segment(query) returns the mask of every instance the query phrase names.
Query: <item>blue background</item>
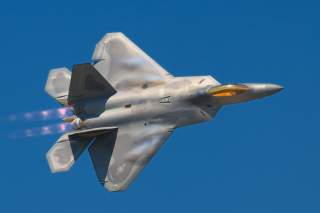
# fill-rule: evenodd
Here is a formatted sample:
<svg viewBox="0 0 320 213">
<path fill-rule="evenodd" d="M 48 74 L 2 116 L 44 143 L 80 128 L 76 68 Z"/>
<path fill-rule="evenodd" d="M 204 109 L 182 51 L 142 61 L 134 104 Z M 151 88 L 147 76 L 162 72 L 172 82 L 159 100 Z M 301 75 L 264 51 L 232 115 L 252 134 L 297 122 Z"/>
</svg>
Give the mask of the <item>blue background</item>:
<svg viewBox="0 0 320 213">
<path fill-rule="evenodd" d="M 0 212 L 177 212 L 263 212 L 320 212 L 320 174 L 319 170 L 320 150 L 319 130 L 320 30 L 319 25 L 320 17 L 318 1 L 253 0 L 235 1 L 168 1 L 64 1 L 13 1 L 0 3 L 1 110 L 0 187 Z M 43 90 L 49 69 L 62 66 L 70 67 L 77 63 L 90 62 L 95 43 L 107 32 L 120 31 L 124 33 L 164 67 L 175 76 L 211 75 L 221 82 L 267 82 L 282 84 L 286 90 L 271 97 L 257 101 L 223 108 L 212 122 L 200 124 L 177 130 L 126 193 L 109 193 L 99 185 L 87 153 L 83 155 L 69 173 L 51 175 L 44 156 L 59 135 L 13 140 L 7 135 L 16 129 L 41 125 L 33 123 L 9 123 L 6 119 L 9 114 L 59 107 Z"/>
</svg>

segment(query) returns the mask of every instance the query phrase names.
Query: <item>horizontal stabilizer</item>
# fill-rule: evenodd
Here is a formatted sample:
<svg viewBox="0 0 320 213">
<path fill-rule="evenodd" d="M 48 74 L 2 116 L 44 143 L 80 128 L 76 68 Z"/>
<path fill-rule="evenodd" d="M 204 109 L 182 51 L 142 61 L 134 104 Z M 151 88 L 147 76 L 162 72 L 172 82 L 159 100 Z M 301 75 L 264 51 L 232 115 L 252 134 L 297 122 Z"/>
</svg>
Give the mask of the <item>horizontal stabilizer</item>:
<svg viewBox="0 0 320 213">
<path fill-rule="evenodd" d="M 60 172 L 64 172 L 68 171 L 79 157 L 83 151 L 87 148 L 92 139 L 88 138 L 75 139 L 71 139 L 68 135 L 68 133 L 67 133 L 63 135 L 58 139 L 58 141 L 51 147 L 52 148 L 48 151 L 46 156 L 52 173 Z"/>
<path fill-rule="evenodd" d="M 73 66 L 70 86 L 69 91 L 68 101 L 69 105 L 73 105 L 77 103 L 88 99 L 95 98 L 104 97 L 107 99 L 116 93 L 116 91 L 106 80 L 91 64 L 79 64 Z"/>
<path fill-rule="evenodd" d="M 69 90 L 71 75 L 71 73 L 67 68 L 63 67 L 64 68 L 59 68 L 50 70 L 45 87 L 45 91 L 53 98 L 57 100 L 60 104 L 65 105 L 67 105 L 68 94 Z"/>
</svg>

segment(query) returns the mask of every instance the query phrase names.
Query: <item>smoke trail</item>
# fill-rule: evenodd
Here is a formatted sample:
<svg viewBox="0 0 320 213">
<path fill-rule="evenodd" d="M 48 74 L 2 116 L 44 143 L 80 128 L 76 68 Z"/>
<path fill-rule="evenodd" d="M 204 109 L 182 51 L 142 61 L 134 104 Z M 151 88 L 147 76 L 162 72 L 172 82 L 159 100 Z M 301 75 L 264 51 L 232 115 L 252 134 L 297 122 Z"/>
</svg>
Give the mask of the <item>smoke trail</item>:
<svg viewBox="0 0 320 213">
<path fill-rule="evenodd" d="M 72 130 L 72 124 L 68 123 L 60 123 L 58 124 L 48 125 L 40 127 L 26 129 L 24 130 L 19 130 L 14 132 L 9 136 L 14 139 L 29 137 L 42 136 L 57 134 L 59 134 L 64 133 L 69 131 Z"/>
<path fill-rule="evenodd" d="M 8 119 L 10 122 L 25 121 L 34 121 L 47 120 L 58 119 L 70 116 L 74 113 L 72 113 L 72 108 L 70 107 L 64 107 L 62 108 L 54 109 L 50 109 L 38 111 L 29 112 L 18 114 L 14 114 L 9 116 Z"/>
</svg>

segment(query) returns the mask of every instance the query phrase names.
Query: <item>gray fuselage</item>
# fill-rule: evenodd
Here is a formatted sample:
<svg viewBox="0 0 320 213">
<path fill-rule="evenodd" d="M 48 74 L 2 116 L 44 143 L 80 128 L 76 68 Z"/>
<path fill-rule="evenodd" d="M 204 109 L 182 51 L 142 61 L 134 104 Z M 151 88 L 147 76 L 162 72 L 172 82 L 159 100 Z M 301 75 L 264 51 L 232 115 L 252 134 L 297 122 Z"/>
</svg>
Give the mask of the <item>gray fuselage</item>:
<svg viewBox="0 0 320 213">
<path fill-rule="evenodd" d="M 142 122 L 146 125 L 153 123 L 169 124 L 174 128 L 210 120 L 216 113 L 220 107 L 213 97 L 206 96 L 205 92 L 208 87 L 220 85 L 217 81 L 210 76 L 201 76 L 199 77 L 179 77 L 170 79 L 160 84 L 148 87 L 148 86 L 130 91 L 118 92 L 116 94 L 109 98 L 105 105 L 105 110 L 99 117 L 87 119 L 83 123 L 84 128 L 94 128 L 99 127 L 128 125 L 131 123 Z M 85 106 L 85 110 L 89 112 L 95 110 L 95 103 L 91 102 Z"/>
</svg>

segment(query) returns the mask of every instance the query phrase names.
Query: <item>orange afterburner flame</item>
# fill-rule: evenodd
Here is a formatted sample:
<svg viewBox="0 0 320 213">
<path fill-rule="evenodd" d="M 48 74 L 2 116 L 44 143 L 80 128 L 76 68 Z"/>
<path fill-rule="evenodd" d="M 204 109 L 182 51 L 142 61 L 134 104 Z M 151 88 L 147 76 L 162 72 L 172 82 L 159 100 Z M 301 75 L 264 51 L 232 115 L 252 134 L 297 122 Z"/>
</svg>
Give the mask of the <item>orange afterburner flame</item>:
<svg viewBox="0 0 320 213">
<path fill-rule="evenodd" d="M 208 90 L 208 93 L 215 97 L 230 97 L 238 95 L 248 91 L 249 89 L 249 87 L 245 85 L 229 84 L 227 85 L 222 85 L 213 87 Z"/>
</svg>

